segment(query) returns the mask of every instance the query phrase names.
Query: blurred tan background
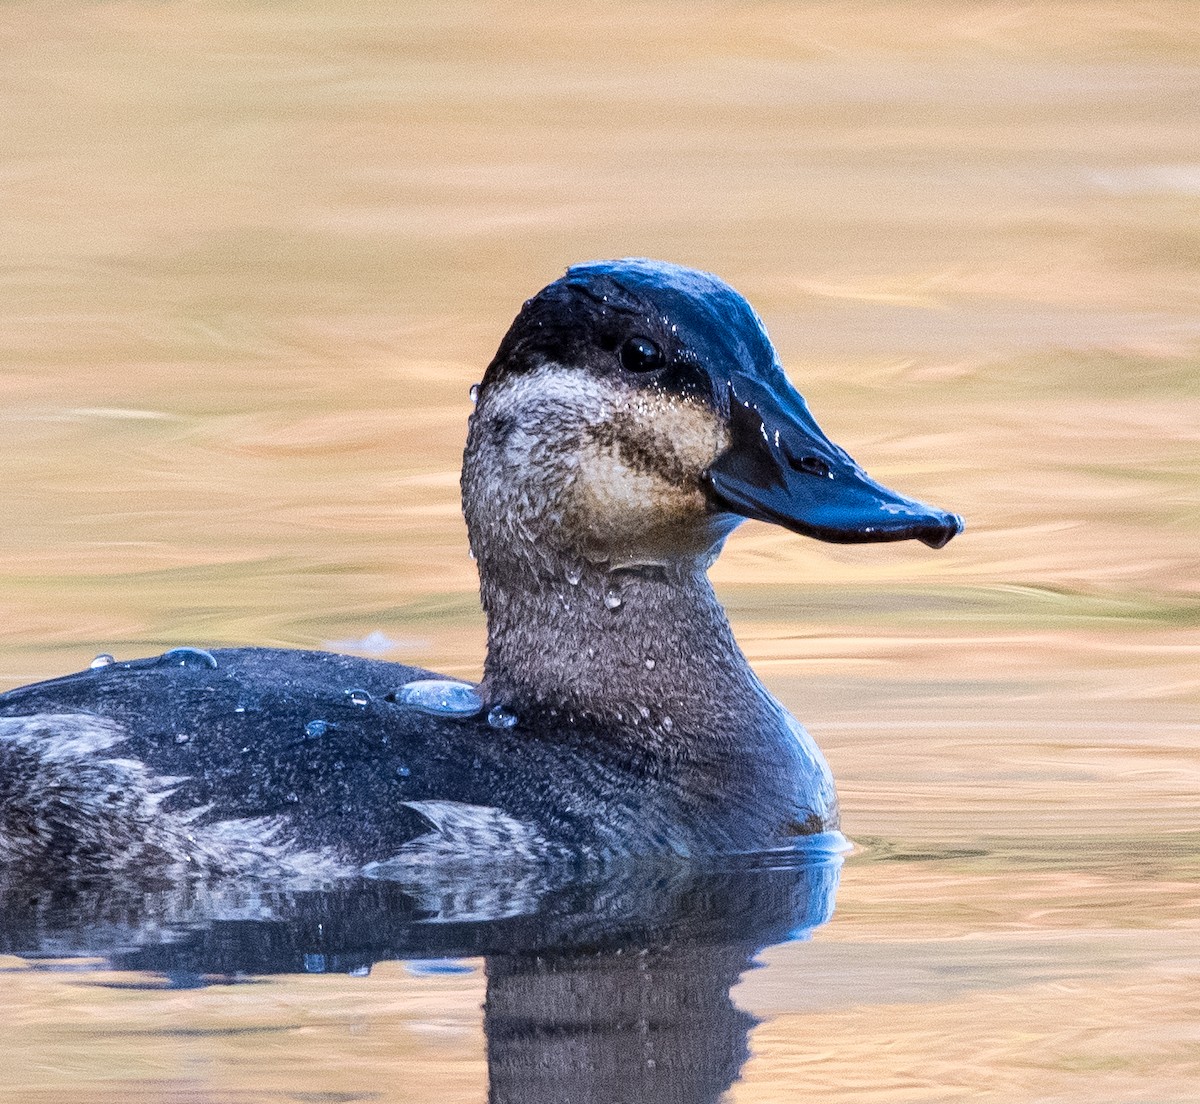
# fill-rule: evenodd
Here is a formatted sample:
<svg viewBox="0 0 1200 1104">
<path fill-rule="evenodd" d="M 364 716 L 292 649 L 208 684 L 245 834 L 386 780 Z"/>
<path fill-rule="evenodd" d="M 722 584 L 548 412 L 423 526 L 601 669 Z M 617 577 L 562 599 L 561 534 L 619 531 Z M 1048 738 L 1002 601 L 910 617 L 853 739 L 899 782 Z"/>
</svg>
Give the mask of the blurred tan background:
<svg viewBox="0 0 1200 1104">
<path fill-rule="evenodd" d="M 1192 1 L 559 4 L 146 3 L 6 5 L 0 26 L 0 688 L 84 666 L 94 653 L 145 654 L 173 645 L 235 642 L 357 649 L 465 675 L 478 673 L 484 639 L 456 493 L 468 394 L 520 303 L 572 261 L 646 254 L 714 270 L 747 294 L 823 426 L 881 480 L 964 514 L 969 531 L 948 547 L 837 548 L 748 523 L 732 540 L 714 574 L 748 654 L 785 701 L 822 741 L 839 780 L 848 832 L 861 844 L 851 862 L 838 918 L 795 969 L 827 962 L 821 1008 L 796 1009 L 813 975 L 788 974 L 792 946 L 746 984 L 749 1006 L 774 1017 L 758 1033 L 740 1100 L 1195 1100 L 1195 826 L 1200 812 L 1200 14 Z M 112 999 L 67 1014 L 50 991 L 26 999 L 52 1035 L 64 1017 L 112 1015 Z M 254 1066 L 261 1087 L 288 1080 L 292 1048 L 272 1051 L 279 1066 Z M 815 1065 L 797 1037 L 841 1038 Z M 347 1074 L 305 1067 L 307 1079 L 344 1090 Z"/>
</svg>

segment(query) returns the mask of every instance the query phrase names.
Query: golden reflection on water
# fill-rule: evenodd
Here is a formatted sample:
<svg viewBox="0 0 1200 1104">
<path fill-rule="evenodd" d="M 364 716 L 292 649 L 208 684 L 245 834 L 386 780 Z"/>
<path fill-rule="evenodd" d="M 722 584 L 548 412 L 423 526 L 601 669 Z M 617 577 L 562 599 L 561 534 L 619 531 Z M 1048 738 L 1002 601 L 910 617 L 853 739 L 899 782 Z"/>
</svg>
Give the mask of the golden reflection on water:
<svg viewBox="0 0 1200 1104">
<path fill-rule="evenodd" d="M 1195 12 L 1190 2 L 945 3 L 613 4 L 601 7 L 358 4 L 9 6 L 1 47 L 6 110 L 0 320 L 1 686 L 79 668 L 97 651 L 140 655 L 174 643 L 349 643 L 382 632 L 389 656 L 469 675 L 480 669 L 482 630 L 456 497 L 468 392 L 521 300 L 577 259 L 643 253 L 714 269 L 744 291 L 764 315 L 789 369 L 828 431 L 884 481 L 965 514 L 969 532 L 948 547 L 829 548 L 749 523 L 713 572 L 751 659 L 825 746 L 839 781 L 847 831 L 865 845 L 844 875 L 837 919 L 810 943 L 775 948 L 738 994 L 764 1021 L 734 1100 L 1196 1100 L 1196 846 L 1200 680 L 1200 169 Z M 0 1095 L 14 1100 L 391 1099 L 480 1100 L 484 1087 L 478 979 L 415 979 L 386 966 L 367 979 L 303 978 L 189 994 L 89 988 L 77 977 L 19 969 L 3 975 L 4 1003 L 21 1033 Z"/>
<path fill-rule="evenodd" d="M 68 982 L 27 969 L 1 975 L 9 1005 L 21 1009 L 25 1020 L 18 1045 L 9 1054 L 3 1092 L 13 1100 L 89 1104 L 111 1101 L 283 1100 L 328 1103 L 367 1100 L 468 1102 L 482 1099 L 487 1077 L 479 1009 L 484 994 L 482 973 L 433 979 L 411 976 L 400 963 L 379 964 L 370 980 L 331 975 L 183 991 L 112 988 L 143 980 L 137 975 L 79 972 Z"/>
</svg>

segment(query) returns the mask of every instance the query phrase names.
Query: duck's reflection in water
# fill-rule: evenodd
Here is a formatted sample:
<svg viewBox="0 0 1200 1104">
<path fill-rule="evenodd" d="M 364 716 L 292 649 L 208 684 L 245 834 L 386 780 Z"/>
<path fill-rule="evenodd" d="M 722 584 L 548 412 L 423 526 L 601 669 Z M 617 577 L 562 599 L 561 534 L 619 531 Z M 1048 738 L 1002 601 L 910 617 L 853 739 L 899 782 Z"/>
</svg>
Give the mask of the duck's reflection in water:
<svg viewBox="0 0 1200 1104">
<path fill-rule="evenodd" d="M 732 1002 L 729 990 L 763 947 L 804 935 L 830 918 L 842 859 L 827 853 L 751 860 L 705 869 L 667 865 L 629 868 L 586 879 L 504 887 L 503 881 L 439 878 L 435 884 L 361 881 L 331 889 L 294 891 L 225 886 L 210 891 L 192 887 L 146 893 L 106 886 L 39 893 L 26 886 L 9 888 L 0 899 L 1 949 L 29 956 L 102 955 L 117 969 L 143 971 L 181 987 L 274 974 L 319 971 L 365 973 L 375 961 L 483 957 L 488 981 L 483 1016 L 489 1071 L 489 1100 L 496 1104 L 716 1101 L 740 1075 L 754 1019 Z"/>
</svg>

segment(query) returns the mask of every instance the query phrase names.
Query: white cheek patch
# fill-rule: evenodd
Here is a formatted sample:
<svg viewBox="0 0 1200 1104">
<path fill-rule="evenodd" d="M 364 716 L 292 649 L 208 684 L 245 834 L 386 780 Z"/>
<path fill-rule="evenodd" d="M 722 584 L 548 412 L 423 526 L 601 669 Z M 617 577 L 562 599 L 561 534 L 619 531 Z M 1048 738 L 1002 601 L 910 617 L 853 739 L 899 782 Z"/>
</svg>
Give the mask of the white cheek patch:
<svg viewBox="0 0 1200 1104">
<path fill-rule="evenodd" d="M 487 417 L 510 422 L 512 427 L 505 442 L 505 458 L 512 463 L 535 463 L 552 451 L 561 465 L 566 458 L 563 451 L 568 444 L 579 444 L 574 463 L 586 468 L 588 476 L 613 488 L 621 479 L 633 481 L 635 493 L 646 493 L 657 481 L 679 482 L 670 478 L 678 470 L 699 473 L 729 444 L 728 431 L 719 417 L 702 402 L 625 387 L 582 370 L 548 362 L 534 371 L 508 378 L 488 389 Z M 643 462 L 631 466 L 613 437 L 615 433 L 625 438 L 625 445 L 635 444 Z"/>
<path fill-rule="evenodd" d="M 587 496 L 592 510 L 601 517 L 611 511 L 640 514 L 656 510 L 666 521 L 668 516 L 704 509 L 698 476 L 728 443 L 727 433 L 716 415 L 705 406 L 674 397 L 632 395 L 616 409 L 608 432 L 598 433 L 586 444 L 580 463 L 580 488 Z"/>
<path fill-rule="evenodd" d="M 664 500 L 676 497 L 675 488 L 653 473 L 632 468 L 621 460 L 618 450 L 613 446 L 597 447 L 593 445 L 581 461 L 581 477 L 578 484 L 578 498 L 582 500 L 587 515 L 601 517 L 608 515 L 639 513 L 647 509 L 660 509 Z"/>
<path fill-rule="evenodd" d="M 546 363 L 531 372 L 510 376 L 489 387 L 486 396 L 487 412 L 490 417 L 510 419 L 519 427 L 534 429 L 532 436 L 540 438 L 544 435 L 537 431 L 543 418 L 573 422 L 580 425 L 597 425 L 611 418 L 619 394 L 591 373 L 553 363 Z"/>
<path fill-rule="evenodd" d="M 691 552 L 712 542 L 710 519 L 699 476 L 730 442 L 724 420 L 701 401 L 639 387 L 560 364 L 545 363 L 534 371 L 499 380 L 481 398 L 478 414 L 492 430 L 480 438 L 487 444 L 468 465 L 476 474 L 476 490 L 467 497 L 493 517 L 492 530 L 505 529 L 517 539 L 530 539 L 528 526 L 540 523 L 564 530 L 569 544 L 586 555 L 632 554 L 640 550 L 670 559 L 673 550 Z"/>
</svg>

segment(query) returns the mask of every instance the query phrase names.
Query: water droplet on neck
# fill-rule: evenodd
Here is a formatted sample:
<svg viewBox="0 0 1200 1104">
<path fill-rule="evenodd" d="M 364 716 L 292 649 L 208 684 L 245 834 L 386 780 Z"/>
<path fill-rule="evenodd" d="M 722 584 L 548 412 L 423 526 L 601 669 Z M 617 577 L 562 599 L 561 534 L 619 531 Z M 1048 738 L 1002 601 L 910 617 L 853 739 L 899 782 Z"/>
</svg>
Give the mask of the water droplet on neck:
<svg viewBox="0 0 1200 1104">
<path fill-rule="evenodd" d="M 318 738 L 327 734 L 334 727 L 328 722 L 321 719 L 315 719 L 308 722 L 305 726 L 305 735 L 310 738 Z"/>
<path fill-rule="evenodd" d="M 660 725 L 664 731 L 668 732 L 673 731 L 674 723 L 670 716 L 665 715 L 661 718 Z"/>
<path fill-rule="evenodd" d="M 491 727 L 499 729 L 510 729 L 518 723 L 517 715 L 504 707 L 499 705 L 494 707 L 488 712 L 487 721 Z"/>
<path fill-rule="evenodd" d="M 475 715 L 481 711 L 483 704 L 474 687 L 464 682 L 446 679 L 421 679 L 404 684 L 395 694 L 395 702 L 407 705 L 430 714 L 464 717 Z"/>
<path fill-rule="evenodd" d="M 353 688 L 345 691 L 346 698 L 350 704 L 361 707 L 369 705 L 372 699 L 370 693 L 363 689 Z"/>
<path fill-rule="evenodd" d="M 170 650 L 162 654 L 157 661 L 157 666 L 175 666 L 202 669 L 215 669 L 219 666 L 216 658 L 209 652 L 202 649 L 189 647 L 178 647 Z"/>
<path fill-rule="evenodd" d="M 644 665 L 647 670 L 654 670 L 656 665 L 656 661 L 652 658 L 646 658 Z"/>
<path fill-rule="evenodd" d="M 577 566 L 572 566 L 566 569 L 565 575 L 567 582 L 572 586 L 578 586 L 582 578 L 582 569 Z"/>
<path fill-rule="evenodd" d="M 395 773 L 398 778 L 408 778 L 411 774 L 411 769 L 403 765 L 395 767 Z"/>
<path fill-rule="evenodd" d="M 477 404 L 480 392 L 480 383 L 473 383 L 469 389 L 469 397 L 472 404 Z"/>
<path fill-rule="evenodd" d="M 89 665 L 90 669 L 98 669 L 113 665 L 116 661 L 113 655 L 106 653 L 100 653 L 93 659 Z"/>
<path fill-rule="evenodd" d="M 174 739 L 176 744 L 182 745 L 188 743 L 190 739 L 190 734 L 182 732 L 177 734 L 176 734 Z"/>
<path fill-rule="evenodd" d="M 610 585 L 607 589 L 604 596 L 604 603 L 607 608 L 611 610 L 615 610 L 621 607 L 623 600 L 619 590 L 614 586 Z"/>
</svg>

